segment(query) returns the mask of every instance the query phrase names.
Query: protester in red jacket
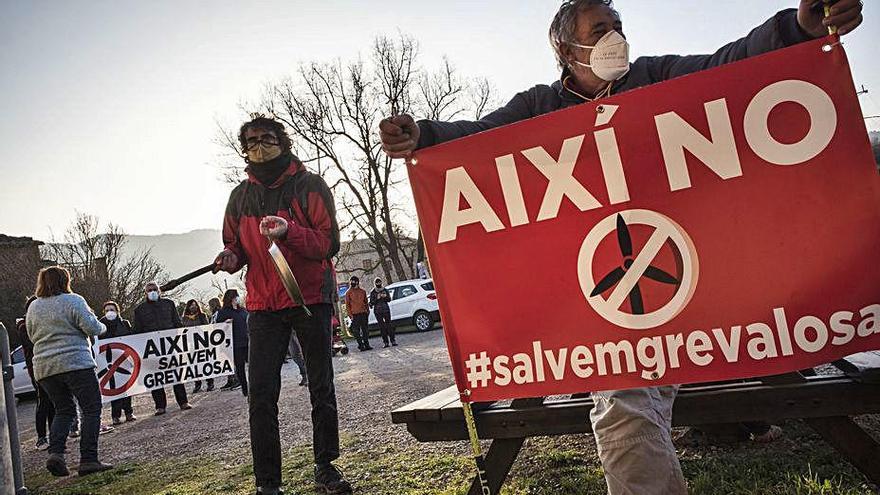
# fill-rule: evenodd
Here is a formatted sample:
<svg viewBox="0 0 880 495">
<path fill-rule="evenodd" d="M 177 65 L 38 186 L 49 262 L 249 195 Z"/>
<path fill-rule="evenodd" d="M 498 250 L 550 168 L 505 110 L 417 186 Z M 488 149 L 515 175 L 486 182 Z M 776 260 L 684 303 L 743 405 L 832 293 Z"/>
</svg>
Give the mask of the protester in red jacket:
<svg viewBox="0 0 880 495">
<path fill-rule="evenodd" d="M 305 357 L 311 400 L 316 484 L 327 493 L 351 493 L 351 486 L 331 462 L 339 457 L 338 417 L 330 348 L 331 305 L 336 288 L 331 258 L 339 250 L 339 234 L 332 195 L 322 177 L 307 171 L 300 160 L 292 154 L 290 140 L 282 124 L 272 119 L 259 116 L 241 126 L 239 137 L 249 177 L 231 192 L 224 221 L 223 238 L 225 249 L 217 256 L 216 263 L 222 270 L 233 273 L 248 265 L 246 280 L 249 340 L 249 357 L 248 361 L 250 434 L 257 494 L 281 494 L 281 455 L 278 416 L 278 402 L 281 384 L 281 369 L 292 331 L 296 332 Z M 287 294 L 267 250 L 272 242 L 276 243 L 291 267 L 312 317 Z"/>
</svg>

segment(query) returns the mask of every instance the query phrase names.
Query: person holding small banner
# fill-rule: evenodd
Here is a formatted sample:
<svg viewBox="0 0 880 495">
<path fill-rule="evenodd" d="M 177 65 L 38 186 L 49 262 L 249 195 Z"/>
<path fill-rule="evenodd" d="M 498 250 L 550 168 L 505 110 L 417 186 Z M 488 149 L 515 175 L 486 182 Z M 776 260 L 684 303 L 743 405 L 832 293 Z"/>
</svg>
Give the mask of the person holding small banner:
<svg viewBox="0 0 880 495">
<path fill-rule="evenodd" d="M 183 324 L 173 301 L 161 297 L 158 283 L 150 282 L 145 285 L 146 300 L 135 308 L 134 325 L 134 333 L 137 334 L 163 330 L 182 328 Z M 163 387 L 152 391 L 152 395 L 156 409 L 155 416 L 166 414 L 167 396 Z M 188 410 L 193 408 L 188 402 L 186 387 L 182 384 L 175 384 L 173 388 L 175 398 L 181 410 Z"/>
<path fill-rule="evenodd" d="M 862 23 L 862 2 L 858 0 L 801 0 L 795 9 L 781 10 L 740 39 L 730 42 L 711 54 L 682 56 L 672 55 L 641 57 L 631 62 L 621 15 L 614 7 L 612 0 L 567 0 L 562 2 L 550 25 L 549 37 L 561 74 L 551 85 L 537 85 L 514 96 L 507 104 L 476 121 L 445 122 L 430 120 L 415 121 L 410 115 L 393 115 L 380 122 L 380 136 L 384 150 L 389 157 L 411 159 L 414 151 L 572 106 L 595 101 L 641 87 L 719 66 L 825 36 L 836 29 L 841 36 L 855 29 Z M 610 494 L 675 495 L 687 493 L 687 487 L 671 438 L 672 409 L 678 386 L 659 387 L 593 392 L 594 407 L 589 415 Z"/>
<path fill-rule="evenodd" d="M 183 326 L 188 327 L 194 326 L 207 325 L 209 322 L 207 315 L 203 312 L 199 303 L 194 299 L 187 301 L 182 318 Z M 202 380 L 198 380 L 194 382 L 192 393 L 196 393 L 200 391 L 202 387 Z M 211 378 L 206 379 L 207 385 L 206 391 L 212 391 L 215 386 L 214 379 Z"/>
<path fill-rule="evenodd" d="M 70 474 L 65 458 L 66 444 L 71 425 L 77 416 L 77 403 L 82 411 L 79 475 L 83 475 L 112 469 L 112 465 L 100 462 L 98 456 L 98 438 L 101 418 L 101 396 L 90 339 L 106 331 L 106 327 L 101 323 L 83 298 L 70 290 L 71 276 L 64 267 L 52 266 L 41 270 L 38 274 L 36 292 L 37 299 L 32 302 L 27 311 L 26 320 L 27 333 L 33 342 L 33 356 L 34 376 L 40 385 L 48 394 L 55 407 L 55 415 L 52 421 L 46 468 L 54 476 L 66 476 Z"/>
<path fill-rule="evenodd" d="M 99 321 L 108 329 L 98 337 L 102 339 L 123 337 L 132 334 L 132 328 L 131 323 L 127 320 L 122 318 L 120 309 L 117 303 L 113 301 L 108 301 L 103 305 L 104 315 Z M 111 401 L 111 416 L 113 425 L 118 425 L 122 424 L 122 415 L 124 411 L 127 423 L 137 419 L 133 413 L 131 397 L 125 397 Z"/>
</svg>

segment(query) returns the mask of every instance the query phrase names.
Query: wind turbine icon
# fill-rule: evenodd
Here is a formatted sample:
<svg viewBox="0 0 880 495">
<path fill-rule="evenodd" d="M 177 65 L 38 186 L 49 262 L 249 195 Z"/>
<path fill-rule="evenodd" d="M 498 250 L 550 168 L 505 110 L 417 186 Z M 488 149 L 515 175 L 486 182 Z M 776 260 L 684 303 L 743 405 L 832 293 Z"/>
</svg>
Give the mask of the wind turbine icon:
<svg viewBox="0 0 880 495">
<path fill-rule="evenodd" d="M 622 215 L 618 214 L 616 218 L 616 229 L 619 248 L 624 259 L 623 264 L 606 275 L 597 283 L 589 297 L 593 297 L 603 293 L 619 282 L 624 276 L 633 263 L 632 253 L 633 249 L 631 236 L 627 225 Z M 649 265 L 642 276 L 661 283 L 673 285 L 679 285 L 680 281 L 671 275 L 656 267 Z M 636 281 L 628 295 L 630 303 L 632 314 L 644 315 L 644 303 L 638 281 Z"/>
</svg>

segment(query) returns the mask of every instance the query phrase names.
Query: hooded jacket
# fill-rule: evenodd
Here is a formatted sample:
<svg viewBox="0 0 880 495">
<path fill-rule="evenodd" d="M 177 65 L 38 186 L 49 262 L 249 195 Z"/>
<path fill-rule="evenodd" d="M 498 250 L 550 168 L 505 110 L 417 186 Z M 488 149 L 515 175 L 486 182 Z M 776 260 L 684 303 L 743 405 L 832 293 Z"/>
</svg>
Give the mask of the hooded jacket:
<svg viewBox="0 0 880 495">
<path fill-rule="evenodd" d="M 390 292 L 386 287 L 382 287 L 380 288 L 373 288 L 369 295 L 369 303 L 375 313 L 390 313 L 390 308 L 389 303 L 391 299 Z"/>
<path fill-rule="evenodd" d="M 712 54 L 683 56 L 673 55 L 641 57 L 632 62 L 628 74 L 613 83 L 612 94 L 616 94 L 722 65 L 790 46 L 811 39 L 798 25 L 796 8 L 781 11 L 745 36 L 724 46 Z M 425 120 L 419 121 L 420 135 L 418 148 L 426 147 L 523 120 L 582 103 L 584 99 L 569 90 L 564 83 L 571 73 L 566 69 L 559 80 L 550 85 L 539 85 L 518 94 L 506 105 L 476 121 L 445 122 Z"/>
<path fill-rule="evenodd" d="M 296 277 L 306 305 L 332 302 L 335 291 L 334 271 L 330 259 L 339 249 L 339 232 L 335 217 L 335 207 L 329 187 L 320 176 L 307 171 L 299 159 L 292 155 L 289 167 L 273 184 L 266 186 L 259 182 L 248 167 L 248 178 L 232 191 L 226 210 L 223 227 L 224 247 L 237 255 L 239 264 L 235 271 L 246 265 L 247 311 L 275 311 L 298 306 L 288 295 L 268 253 L 270 241 L 258 231 L 261 219 L 268 215 L 279 216 L 289 222 L 286 238 L 276 242 Z"/>
</svg>

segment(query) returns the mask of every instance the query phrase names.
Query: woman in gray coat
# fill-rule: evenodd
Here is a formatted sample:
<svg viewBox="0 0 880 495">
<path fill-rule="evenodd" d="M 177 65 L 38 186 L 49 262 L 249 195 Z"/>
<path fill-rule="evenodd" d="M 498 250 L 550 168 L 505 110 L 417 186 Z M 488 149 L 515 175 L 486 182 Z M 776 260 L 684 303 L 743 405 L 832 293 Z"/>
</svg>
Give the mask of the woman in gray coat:
<svg viewBox="0 0 880 495">
<path fill-rule="evenodd" d="M 69 473 L 65 458 L 66 444 L 71 424 L 77 417 L 77 402 L 82 410 L 79 475 L 83 475 L 111 469 L 112 465 L 100 462 L 98 458 L 98 440 L 101 410 L 101 395 L 95 370 L 96 366 L 91 347 L 90 337 L 95 337 L 106 330 L 83 298 L 70 290 L 70 273 L 62 267 L 54 266 L 40 270 L 37 281 L 36 298 L 28 309 L 26 319 L 27 332 L 33 343 L 34 354 L 33 359 L 34 377 L 48 394 L 55 407 L 55 414 L 50 429 L 47 468 L 54 476 L 65 476 Z"/>
</svg>

